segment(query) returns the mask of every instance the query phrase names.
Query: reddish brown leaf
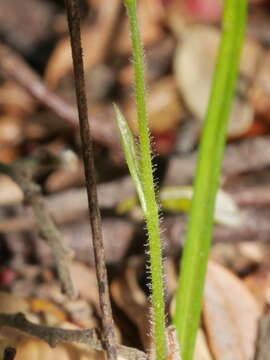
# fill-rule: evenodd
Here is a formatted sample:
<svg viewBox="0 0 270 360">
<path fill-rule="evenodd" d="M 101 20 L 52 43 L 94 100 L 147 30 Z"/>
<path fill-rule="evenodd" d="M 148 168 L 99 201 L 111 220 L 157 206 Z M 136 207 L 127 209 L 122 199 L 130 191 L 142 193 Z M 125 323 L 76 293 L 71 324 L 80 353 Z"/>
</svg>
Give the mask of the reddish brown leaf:
<svg viewBox="0 0 270 360">
<path fill-rule="evenodd" d="M 208 335 L 209 343 L 216 360 L 245 360 L 252 359 L 254 355 L 258 321 L 260 314 L 259 308 L 254 298 L 241 281 L 233 274 L 217 263 L 211 261 L 209 264 L 205 291 L 204 306 L 204 320 Z"/>
</svg>

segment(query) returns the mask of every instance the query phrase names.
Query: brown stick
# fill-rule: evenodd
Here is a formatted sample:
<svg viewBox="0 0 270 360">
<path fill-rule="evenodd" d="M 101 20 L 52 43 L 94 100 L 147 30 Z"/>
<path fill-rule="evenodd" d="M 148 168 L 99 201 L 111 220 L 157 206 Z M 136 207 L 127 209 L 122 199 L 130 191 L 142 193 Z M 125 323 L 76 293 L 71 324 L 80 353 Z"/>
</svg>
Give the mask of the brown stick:
<svg viewBox="0 0 270 360">
<path fill-rule="evenodd" d="M 45 105 L 65 121 L 73 128 L 78 128 L 78 114 L 77 109 L 49 89 L 38 75 L 32 70 L 18 54 L 6 46 L 0 43 L 0 71 L 5 77 L 14 81 L 22 87 L 41 103 Z M 92 136 L 95 141 L 105 146 L 115 149 L 119 151 L 117 132 L 109 131 L 104 131 L 102 124 L 98 116 L 91 118 L 92 124 Z"/>
<path fill-rule="evenodd" d="M 270 142 L 270 135 L 259 136 L 259 137 L 243 139 L 242 141 L 236 144 L 229 144 L 225 151 L 223 166 L 223 174 L 226 179 L 235 175 L 246 172 L 257 171 L 270 165 L 270 151 L 268 151 Z M 196 165 L 197 151 L 195 151 L 185 156 L 173 156 L 170 160 L 164 183 L 167 185 L 185 185 L 190 183 L 194 175 L 195 165 Z M 178 176 L 181 171 L 181 177 Z"/>
<path fill-rule="evenodd" d="M 36 99 L 50 108 L 59 116 L 68 122 L 69 125 L 77 127 L 78 125 L 78 115 L 75 107 L 69 104 L 57 95 L 50 91 L 45 85 L 42 80 L 24 61 L 21 57 L 8 47 L 0 43 L 0 72 L 6 77 L 13 80 L 20 85 L 32 95 Z"/>
<path fill-rule="evenodd" d="M 238 227 L 228 227 L 217 225 L 214 228 L 214 232 L 213 237 L 214 243 L 222 242 L 233 243 L 237 243 L 246 241 L 269 242 L 270 236 L 269 210 L 260 211 L 256 209 L 248 209 L 242 212 L 243 224 Z M 168 241 L 168 246 L 165 250 L 165 254 L 175 254 L 182 246 L 186 229 L 186 218 L 178 215 L 168 219 L 165 218 L 163 225 L 165 230 L 164 233 Z"/>
<path fill-rule="evenodd" d="M 101 219 L 98 203 L 93 147 L 88 119 L 88 114 L 85 88 L 84 73 L 82 53 L 81 42 L 80 19 L 79 6 L 77 0 L 66 0 L 66 5 L 68 22 L 71 40 L 75 85 L 80 125 L 80 131 L 87 189 L 89 212 L 89 216 L 91 225 L 95 260 L 99 290 L 100 305 L 102 314 L 102 324 L 104 339 L 104 344 L 107 352 L 108 360 L 117 360 L 116 344 L 110 299 L 103 242 L 102 236 Z"/>
<path fill-rule="evenodd" d="M 24 332 L 28 334 L 39 338 L 47 343 L 52 347 L 56 347 L 59 343 L 68 342 L 73 342 L 84 343 L 97 350 L 101 350 L 100 342 L 98 341 L 96 333 L 94 329 L 76 330 L 69 330 L 58 328 L 44 326 L 32 323 L 27 320 L 23 313 L 18 313 L 14 314 L 0 314 L 0 326 L 8 326 Z"/>
<path fill-rule="evenodd" d="M 51 327 L 35 324 L 27 320 L 22 312 L 15 314 L 0 314 L 0 327 L 7 326 L 19 330 L 28 334 L 36 337 L 44 341 L 52 347 L 54 347 L 61 343 L 67 342 L 71 342 L 82 343 L 87 345 L 91 348 L 95 350 L 99 351 L 103 350 L 102 343 L 98 338 L 95 329 L 85 329 L 81 330 L 65 329 Z M 118 352 L 124 359 L 129 360 L 146 360 L 147 358 L 145 353 L 136 349 L 128 347 L 121 345 L 117 345 Z"/>
<path fill-rule="evenodd" d="M 72 256 L 72 252 L 63 245 L 61 235 L 58 230 L 48 211 L 41 193 L 39 186 L 31 180 L 31 169 L 26 166 L 26 164 L 20 164 L 8 165 L 0 163 L 0 172 L 7 174 L 20 186 L 24 194 L 25 200 L 32 206 L 36 221 L 37 226 L 41 235 L 48 243 L 51 248 L 55 259 L 59 277 L 64 291 L 70 298 L 76 298 L 76 292 L 73 285 L 68 267 L 68 263 L 70 262 Z"/>
</svg>

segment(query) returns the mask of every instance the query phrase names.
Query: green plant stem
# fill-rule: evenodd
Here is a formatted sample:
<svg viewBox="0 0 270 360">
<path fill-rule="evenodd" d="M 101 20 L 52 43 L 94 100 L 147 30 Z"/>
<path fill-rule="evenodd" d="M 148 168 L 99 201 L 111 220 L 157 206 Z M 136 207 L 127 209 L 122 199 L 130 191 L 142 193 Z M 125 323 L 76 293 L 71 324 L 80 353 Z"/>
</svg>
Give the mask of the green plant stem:
<svg viewBox="0 0 270 360">
<path fill-rule="evenodd" d="M 174 322 L 177 329 L 183 360 L 192 360 L 197 331 L 199 324 L 203 291 L 208 258 L 212 234 L 215 199 L 218 188 L 228 124 L 229 115 L 234 93 L 239 64 L 242 43 L 244 35 L 246 18 L 246 0 L 225 0 L 222 35 L 209 103 L 201 141 L 195 179 L 194 194 L 181 266 L 181 277 L 177 292 L 176 307 Z"/>
<path fill-rule="evenodd" d="M 146 96 L 144 70 L 144 63 L 143 50 L 140 37 L 136 12 L 136 0 L 124 0 L 127 10 L 130 22 L 131 35 L 132 39 L 133 55 L 135 79 L 135 93 L 137 109 L 137 116 L 139 128 L 140 160 L 141 182 L 147 206 L 144 212 L 149 238 L 150 262 L 153 312 L 153 332 L 156 356 L 156 360 L 164 360 L 166 356 L 165 323 L 165 312 L 163 282 L 163 269 L 159 222 L 159 210 L 155 195 L 152 162 L 151 145 L 146 107 Z"/>
</svg>

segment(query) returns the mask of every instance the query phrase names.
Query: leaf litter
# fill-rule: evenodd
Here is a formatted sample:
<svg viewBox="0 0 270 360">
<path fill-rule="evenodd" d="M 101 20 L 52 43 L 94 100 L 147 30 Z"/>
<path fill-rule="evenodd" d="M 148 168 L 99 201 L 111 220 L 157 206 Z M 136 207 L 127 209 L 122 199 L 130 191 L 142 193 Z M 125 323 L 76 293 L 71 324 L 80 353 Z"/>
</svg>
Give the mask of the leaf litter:
<svg viewBox="0 0 270 360">
<path fill-rule="evenodd" d="M 5 21 L 0 22 L 0 53 L 5 54 L 0 60 L 0 162 L 7 163 L 36 159 L 36 153 L 52 153 L 59 160 L 58 165 L 38 162 L 34 180 L 41 188 L 46 205 L 61 233 L 65 245 L 73 249 L 75 255 L 70 267 L 73 280 L 79 292 L 79 299 L 70 301 L 60 290 L 51 251 L 41 240 L 31 208 L 25 203 L 21 189 L 6 175 L 0 175 L 0 291 L 0 313 L 24 313 L 28 320 L 37 324 L 82 329 L 100 326 L 100 315 L 92 249 L 88 245 L 87 205 L 77 127 L 77 117 L 73 93 L 72 64 L 63 4 L 55 0 L 29 1 L 24 5 L 18 0 L 0 2 L 0 15 Z M 202 323 L 198 338 L 195 360 L 267 360 L 269 351 L 269 259 L 270 210 L 269 179 L 270 150 L 269 101 L 269 6 L 265 0 L 250 1 L 250 24 L 248 29 L 236 99 L 225 156 L 220 194 L 225 194 L 217 204 L 222 221 L 215 225 L 213 251 L 206 285 Z M 110 284 L 115 313 L 118 342 L 145 351 L 152 345 L 148 322 L 150 310 L 147 280 L 142 274 L 147 258 L 144 246 L 146 241 L 140 216 L 127 212 L 120 214 L 116 206 L 135 195 L 123 161 L 111 103 L 115 102 L 125 109 L 129 123 L 134 124 L 134 112 L 130 100 L 132 89 L 132 70 L 129 60 L 131 52 L 126 21 L 121 10 L 121 0 L 115 0 L 109 4 L 93 0 L 84 0 L 83 4 L 82 27 L 90 110 L 89 115 L 93 124 L 98 180 L 98 193 L 103 219 L 106 258 L 110 269 Z M 161 189 L 191 188 L 200 132 L 219 34 L 220 2 L 205 0 L 149 0 L 140 2 L 139 9 L 145 46 L 151 126 L 155 149 L 156 178 Z M 53 349 L 40 340 L 17 332 L 12 327 L 4 330 L 1 326 L 0 358 L 8 346 L 17 348 L 16 359 L 97 359 L 104 354 L 89 349 L 87 345 L 62 344 Z M 183 242 L 187 215 L 182 206 L 175 206 L 173 213 L 164 209 L 163 234 L 168 279 L 167 292 L 168 305 L 174 295 L 178 260 Z M 68 153 L 74 155 L 73 164 L 63 167 L 62 158 Z M 132 129 L 136 136 L 136 125 Z"/>
</svg>

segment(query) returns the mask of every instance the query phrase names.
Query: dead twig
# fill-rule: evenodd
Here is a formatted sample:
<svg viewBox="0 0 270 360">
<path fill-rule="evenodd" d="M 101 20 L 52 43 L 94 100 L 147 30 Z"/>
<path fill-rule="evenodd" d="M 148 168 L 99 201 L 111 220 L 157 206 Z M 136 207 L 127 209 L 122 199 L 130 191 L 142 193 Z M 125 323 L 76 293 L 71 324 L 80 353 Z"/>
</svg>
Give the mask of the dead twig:
<svg viewBox="0 0 270 360">
<path fill-rule="evenodd" d="M 252 138 L 247 138 L 236 144 L 230 144 L 226 147 L 223 165 L 223 174 L 226 179 L 234 175 L 250 171 L 249 172 L 261 169 L 270 165 L 270 136 L 268 135 Z M 165 185 L 174 185 L 187 184 L 191 182 L 194 175 L 194 173 L 197 155 L 197 150 L 185 156 L 175 156 L 171 158 L 166 175 L 165 180 Z M 181 177 L 179 177 L 179 173 L 181 173 Z"/>
<path fill-rule="evenodd" d="M 73 61 L 75 85 L 80 125 L 80 131 L 87 189 L 90 222 L 91 224 L 93 244 L 99 291 L 100 304 L 102 316 L 102 327 L 104 339 L 104 343 L 107 354 L 109 360 L 114 360 L 117 358 L 116 345 L 108 283 L 102 234 L 101 219 L 98 203 L 93 147 L 88 118 L 87 102 L 85 88 L 84 72 L 81 43 L 80 17 L 78 0 L 66 0 L 66 4 L 67 14 L 71 43 Z"/>
<path fill-rule="evenodd" d="M 25 200 L 32 206 L 36 221 L 37 226 L 41 235 L 48 243 L 51 248 L 55 259 L 59 277 L 64 291 L 70 298 L 75 298 L 76 294 L 70 275 L 68 267 L 68 264 L 73 254 L 63 245 L 61 235 L 56 226 L 49 212 L 48 211 L 41 193 L 40 188 L 37 184 L 32 181 L 32 168 L 28 167 L 24 164 L 15 163 L 12 165 L 8 165 L 0 163 L 0 172 L 4 173 L 12 178 L 21 188 L 24 194 Z"/>
<path fill-rule="evenodd" d="M 233 192 L 229 192 L 232 199 L 236 202 L 238 206 L 243 207 L 269 207 L 270 203 L 270 190 L 268 185 L 255 185 L 253 186 L 245 187 L 233 189 Z"/>
<path fill-rule="evenodd" d="M 95 330 L 96 329 L 85 329 L 81 330 L 65 329 L 58 328 L 35 324 L 27 320 L 23 313 L 9 314 L 0 314 L 0 327 L 10 327 L 21 331 L 25 333 L 36 337 L 47 343 L 52 347 L 54 347 L 61 343 L 68 342 L 73 342 L 85 344 L 94 350 L 101 351 L 103 350 L 102 343 L 99 339 Z M 117 350 L 122 357 L 127 360 L 146 360 L 147 356 L 145 353 L 136 349 L 117 344 Z"/>
<path fill-rule="evenodd" d="M 270 236 L 269 209 L 253 209 L 242 210 L 242 224 L 238 227 L 229 227 L 218 225 L 214 227 L 213 239 L 214 243 L 224 242 L 231 243 L 237 243 L 247 241 L 269 242 Z M 165 255 L 170 254 L 174 255 L 182 246 L 186 229 L 186 218 L 180 215 L 164 220 L 164 235 L 168 240 L 169 245 L 167 249 L 165 249 Z"/>
<path fill-rule="evenodd" d="M 73 128 L 78 128 L 78 114 L 77 109 L 49 89 L 38 75 L 30 68 L 20 56 L 8 47 L 0 43 L 0 72 L 5 78 L 13 80 L 33 96 L 33 97 L 53 111 L 57 115 L 67 122 L 67 124 Z M 107 147 L 118 150 L 119 146 L 118 143 L 117 132 L 110 129 L 110 131 L 104 131 L 104 127 L 98 116 L 94 117 L 91 117 L 92 127 L 92 136 L 95 141 Z"/>
<path fill-rule="evenodd" d="M 28 66 L 20 56 L 8 47 L 0 43 L 0 72 L 7 78 L 13 80 L 20 85 L 32 95 L 36 99 L 54 111 L 58 116 L 67 121 L 67 123 L 73 127 L 78 127 L 78 117 L 76 108 L 66 102 L 61 98 L 50 90 L 43 82 L 41 78 Z"/>
<path fill-rule="evenodd" d="M 0 314 L 0 326 L 6 326 L 11 327 L 24 332 L 28 334 L 36 337 L 48 343 L 52 347 L 56 347 L 59 343 L 68 342 L 73 342 L 84 343 L 97 350 L 102 350 L 101 346 L 94 329 L 76 330 L 70 330 L 52 327 L 45 326 L 32 323 L 28 321 L 23 313 L 18 313 L 14 314 Z"/>
<path fill-rule="evenodd" d="M 260 187 L 255 186 L 250 188 L 242 188 L 237 191 L 228 193 L 238 205 L 245 218 L 242 225 L 237 228 L 223 227 L 219 225 L 215 225 L 214 236 L 214 242 L 220 242 L 222 241 L 231 242 L 252 241 L 257 240 L 263 242 L 269 241 L 270 234 L 269 209 L 270 199 L 269 190 L 265 184 L 262 188 L 266 192 L 260 191 Z M 85 190 L 81 189 L 72 189 L 62 193 L 50 195 L 46 197 L 46 205 L 54 220 L 57 226 L 85 219 L 87 212 L 87 196 Z M 126 178 L 121 183 L 115 182 L 98 185 L 98 195 L 101 207 L 106 209 L 110 209 L 116 206 L 119 201 L 124 200 L 133 195 L 133 189 L 130 183 L 130 179 Z M 25 209 L 24 212 L 9 218 L 0 219 L 0 232 L 8 233 L 32 230 L 37 225 L 34 215 Z M 175 252 L 181 245 L 180 239 L 185 230 L 186 217 L 179 214 L 176 218 L 164 218 L 166 232 L 168 239 L 173 239 L 174 246 L 170 246 L 170 251 Z"/>
</svg>

